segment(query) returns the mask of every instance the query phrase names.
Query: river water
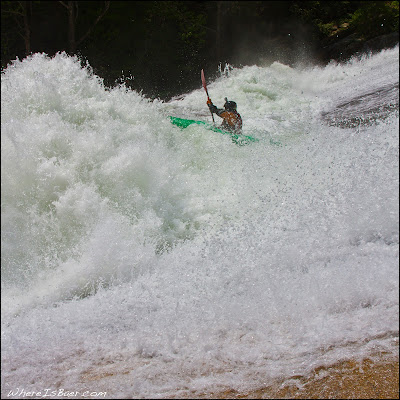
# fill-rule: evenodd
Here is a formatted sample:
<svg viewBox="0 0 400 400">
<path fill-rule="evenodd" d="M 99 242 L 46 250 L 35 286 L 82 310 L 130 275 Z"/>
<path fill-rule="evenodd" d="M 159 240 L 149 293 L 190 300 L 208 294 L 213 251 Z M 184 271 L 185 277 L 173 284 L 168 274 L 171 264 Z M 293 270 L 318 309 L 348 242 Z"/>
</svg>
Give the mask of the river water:
<svg viewBox="0 0 400 400">
<path fill-rule="evenodd" d="M 123 86 L 105 88 L 102 81 L 76 58 L 61 54 L 51 57 L 37 53 L 4 69 L 1 83 L 2 397 L 59 397 L 66 393 L 82 398 L 107 392 L 106 398 L 160 398 L 227 389 L 251 390 L 278 378 L 290 382 L 317 367 L 378 353 L 398 353 L 399 300 L 399 114 L 398 109 L 399 47 L 339 64 L 331 63 L 323 67 L 290 67 L 276 62 L 268 66 L 227 67 L 207 88 L 215 105 L 222 107 L 225 97 L 237 102 L 245 133 L 261 140 L 246 146 L 236 146 L 228 137 L 194 124 L 183 130 L 169 123 L 169 115 L 212 122 L 199 76 L 199 89 L 168 101 L 152 100 Z"/>
</svg>

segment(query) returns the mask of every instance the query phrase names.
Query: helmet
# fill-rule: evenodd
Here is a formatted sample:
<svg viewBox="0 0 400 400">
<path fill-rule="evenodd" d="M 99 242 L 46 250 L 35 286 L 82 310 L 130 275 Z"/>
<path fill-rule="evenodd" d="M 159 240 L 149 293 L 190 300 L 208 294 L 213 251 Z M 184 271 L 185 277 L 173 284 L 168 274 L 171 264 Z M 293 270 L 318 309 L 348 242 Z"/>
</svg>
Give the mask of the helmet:
<svg viewBox="0 0 400 400">
<path fill-rule="evenodd" d="M 237 105 L 236 102 L 232 101 L 228 101 L 226 97 L 225 100 L 224 108 L 229 111 L 233 111 L 237 109 Z"/>
</svg>

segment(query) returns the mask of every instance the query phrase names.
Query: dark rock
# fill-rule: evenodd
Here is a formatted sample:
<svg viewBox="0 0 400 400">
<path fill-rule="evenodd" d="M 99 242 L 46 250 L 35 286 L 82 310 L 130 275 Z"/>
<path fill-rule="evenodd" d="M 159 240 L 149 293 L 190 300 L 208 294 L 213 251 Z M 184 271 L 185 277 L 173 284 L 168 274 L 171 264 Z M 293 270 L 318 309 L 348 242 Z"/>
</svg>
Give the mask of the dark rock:
<svg viewBox="0 0 400 400">
<path fill-rule="evenodd" d="M 389 34 L 384 35 L 373 38 L 366 41 L 356 33 L 352 34 L 341 39 L 330 45 L 323 47 L 321 54 L 321 59 L 326 62 L 331 60 L 335 60 L 340 62 L 345 61 L 356 55 L 361 55 L 367 53 L 371 53 L 396 46 L 399 42 L 399 32 L 394 32 Z"/>
<path fill-rule="evenodd" d="M 379 51 L 386 48 L 391 48 L 395 46 L 399 43 L 399 33 L 397 32 L 392 32 L 392 33 L 380 36 L 369 40 L 365 42 L 365 48 L 369 51 Z"/>
</svg>

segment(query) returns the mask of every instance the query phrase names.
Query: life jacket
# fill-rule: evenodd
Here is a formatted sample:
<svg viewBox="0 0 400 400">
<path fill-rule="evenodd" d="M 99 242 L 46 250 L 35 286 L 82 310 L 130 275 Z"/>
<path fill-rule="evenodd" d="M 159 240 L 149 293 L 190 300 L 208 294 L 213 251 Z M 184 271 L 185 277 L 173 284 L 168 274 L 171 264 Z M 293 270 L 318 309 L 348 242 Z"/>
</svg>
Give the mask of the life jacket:
<svg viewBox="0 0 400 400">
<path fill-rule="evenodd" d="M 233 131 L 236 133 L 241 133 L 242 125 L 242 119 L 239 113 L 235 110 L 230 111 L 224 110 L 223 112 L 218 114 L 223 120 L 221 127 L 226 130 Z"/>
</svg>

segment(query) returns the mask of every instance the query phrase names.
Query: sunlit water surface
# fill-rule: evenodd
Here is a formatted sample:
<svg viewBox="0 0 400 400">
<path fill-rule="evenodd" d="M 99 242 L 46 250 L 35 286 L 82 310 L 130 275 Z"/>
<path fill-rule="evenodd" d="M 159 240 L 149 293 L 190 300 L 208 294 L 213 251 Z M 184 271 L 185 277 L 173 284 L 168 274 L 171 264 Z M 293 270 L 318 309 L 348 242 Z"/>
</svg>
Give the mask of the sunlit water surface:
<svg viewBox="0 0 400 400">
<path fill-rule="evenodd" d="M 2 368 L 2 398 L 17 390 L 107 391 L 107 397 L 164 397 L 198 391 L 257 388 L 275 378 L 290 379 L 322 365 L 381 352 L 392 354 L 398 352 L 399 228 L 398 178 L 399 144 L 398 84 L 399 47 L 372 56 L 323 67 L 293 68 L 277 63 L 264 67 L 229 68 L 207 87 L 213 102 L 221 108 L 225 97 L 236 101 L 244 122 L 244 133 L 259 138 L 261 142 L 241 147 L 232 143 L 229 137 L 193 125 L 183 131 L 169 122 L 168 115 L 211 121 L 199 76 L 199 89 L 168 102 L 152 101 L 122 86 L 107 90 L 89 67 L 62 53 L 50 58 L 40 53 L 9 66 L 2 74 L 1 92 Z"/>
</svg>

